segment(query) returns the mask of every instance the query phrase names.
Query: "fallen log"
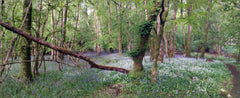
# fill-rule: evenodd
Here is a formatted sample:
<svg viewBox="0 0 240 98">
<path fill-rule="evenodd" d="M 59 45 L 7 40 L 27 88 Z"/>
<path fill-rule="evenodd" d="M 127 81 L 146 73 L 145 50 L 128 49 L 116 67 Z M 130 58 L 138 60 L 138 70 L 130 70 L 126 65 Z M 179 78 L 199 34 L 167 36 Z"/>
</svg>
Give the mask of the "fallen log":
<svg viewBox="0 0 240 98">
<path fill-rule="evenodd" d="M 112 71 L 117 71 L 123 73 L 127 73 L 125 74 L 129 73 L 129 70 L 122 68 L 110 66 L 106 66 L 98 64 L 93 61 L 88 57 L 84 55 L 78 53 L 61 47 L 54 45 L 46 41 L 39 38 L 33 36 L 29 33 L 24 32 L 24 31 L 13 26 L 12 25 L 1 20 L 0 21 L 0 25 L 13 32 L 26 38 L 27 39 L 35 42 L 46 47 L 48 47 L 57 51 L 61 52 L 61 53 L 76 57 L 77 58 L 79 58 L 89 63 L 90 67 L 93 68 Z"/>
</svg>

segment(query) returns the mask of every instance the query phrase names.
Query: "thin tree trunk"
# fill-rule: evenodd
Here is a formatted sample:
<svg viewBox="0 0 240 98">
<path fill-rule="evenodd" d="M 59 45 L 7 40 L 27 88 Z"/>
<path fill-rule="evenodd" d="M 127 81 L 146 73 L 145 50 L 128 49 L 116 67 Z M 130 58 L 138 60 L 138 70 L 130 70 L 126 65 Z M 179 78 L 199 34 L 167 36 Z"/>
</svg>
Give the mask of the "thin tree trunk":
<svg viewBox="0 0 240 98">
<path fill-rule="evenodd" d="M 99 17 L 95 14 L 97 13 L 94 13 L 95 25 L 95 31 L 97 35 L 96 38 L 97 39 L 101 36 L 100 31 L 100 27 L 101 29 L 100 24 Z M 101 52 L 101 47 L 99 43 L 97 42 L 98 43 L 94 43 L 96 44 L 96 48 L 95 48 L 97 52 L 97 56 L 99 56 Z"/>
<path fill-rule="evenodd" d="M 63 38 L 61 44 L 62 48 L 64 46 L 66 39 L 66 27 L 68 12 L 68 1 L 66 1 L 65 6 L 63 12 L 63 17 L 61 18 L 63 18 L 61 23 L 62 25 L 62 29 L 63 27 L 62 32 L 62 36 Z M 59 56 L 62 61 L 64 58 L 64 54 L 58 53 L 61 55 Z"/>
<path fill-rule="evenodd" d="M 192 25 L 190 24 L 188 24 L 188 38 L 186 48 L 186 52 L 185 50 L 186 54 L 186 57 L 191 57 L 191 37 L 192 29 Z M 192 9 L 191 1 L 189 1 L 190 3 L 190 5 L 188 9 L 188 15 L 189 17 Z"/>
<path fill-rule="evenodd" d="M 134 49 L 134 44 L 132 44 L 133 38 L 132 32 L 129 30 L 128 37 L 129 37 L 128 46 L 128 51 L 130 51 Z M 129 20 L 128 26 L 131 27 L 131 22 Z"/>
<path fill-rule="evenodd" d="M 23 16 L 25 16 L 27 10 L 28 8 L 28 13 L 27 12 L 26 20 L 23 25 L 23 30 L 27 32 L 29 32 L 26 34 L 30 33 L 31 32 L 32 20 L 31 15 L 32 17 L 32 4 L 31 0 L 24 0 L 23 11 Z M 19 75 L 19 79 L 23 80 L 24 81 L 31 81 L 32 79 L 31 62 L 24 62 L 26 63 L 21 63 L 21 65 L 19 66 L 21 66 Z M 21 59 L 22 61 L 27 60 L 31 60 L 31 47 L 30 49 L 31 40 L 25 39 L 27 38 L 22 38 L 21 45 Z M 30 5 L 29 10 L 28 7 L 29 5 Z M 23 18 L 24 21 L 24 17 Z"/>
<path fill-rule="evenodd" d="M 112 44 L 112 40 L 111 29 L 111 13 L 110 4 L 110 0 L 107 0 L 108 8 L 108 26 L 109 40 L 109 44 Z M 112 47 L 109 48 L 110 53 L 113 53 L 114 52 Z"/>
<path fill-rule="evenodd" d="M 210 14 L 209 16 L 210 12 L 210 6 L 211 0 L 208 0 L 207 14 L 206 19 L 205 29 L 204 40 L 203 45 L 201 49 L 201 54 L 200 58 L 204 58 L 205 56 L 205 49 L 207 41 L 208 31 L 209 20 Z"/>
<path fill-rule="evenodd" d="M 176 37 L 176 23 L 173 23 L 173 29 L 170 35 L 170 53 L 169 57 L 174 57 L 175 53 L 175 49 L 176 45 L 175 47 L 176 43 L 175 45 Z M 173 10 L 173 16 L 172 20 L 176 20 L 176 16 L 177 8 L 176 1 L 173 6 L 174 7 Z"/>
<path fill-rule="evenodd" d="M 55 22 L 54 11 L 56 10 L 52 10 L 51 17 L 52 33 L 55 29 Z M 53 59 L 54 61 L 55 57 L 55 52 L 52 48 L 51 51 L 51 59 Z M 53 40 L 53 44 L 55 44 L 54 37 L 55 39 L 55 33 L 53 33 L 52 36 L 51 40 Z"/>
<path fill-rule="evenodd" d="M 118 18 L 119 26 L 119 39 L 118 37 L 119 41 L 119 55 L 122 56 L 122 16 L 123 12 L 122 14 L 123 11 L 121 11 L 121 7 L 122 9 L 121 5 L 121 1 L 119 1 L 119 6 L 118 4 L 119 12 Z"/>
<path fill-rule="evenodd" d="M 164 39 L 163 37 L 160 45 L 159 53 L 158 60 L 158 62 L 159 60 L 162 64 L 164 60 L 164 43 L 163 39 Z"/>
<path fill-rule="evenodd" d="M 182 23 L 182 27 L 183 37 L 183 43 L 184 51 L 186 48 L 186 38 L 185 29 L 185 25 L 186 24 Z"/>
<path fill-rule="evenodd" d="M 40 34 L 41 23 L 41 17 L 42 13 L 41 15 L 42 11 L 42 0 L 40 0 L 39 9 L 39 13 L 38 17 L 36 21 L 38 21 L 37 28 L 37 32 L 35 34 L 38 39 L 40 36 L 39 32 Z M 38 60 L 39 58 L 40 45 L 36 43 L 34 43 L 35 48 L 34 49 L 34 60 Z M 35 61 L 33 67 L 33 75 L 35 78 L 38 74 L 39 75 L 38 67 L 39 65 L 39 61 Z"/>
<path fill-rule="evenodd" d="M 154 49 L 154 36 L 153 38 L 154 34 L 152 30 L 151 32 L 150 35 L 151 33 L 149 45 L 150 47 L 150 61 L 153 61 Z M 149 14 L 148 13 L 148 9 L 145 9 L 145 12 L 146 16 L 145 14 L 146 20 L 148 20 Z M 147 0 L 145 0 L 145 5 L 147 5 Z"/>
<path fill-rule="evenodd" d="M 163 34 L 165 45 L 165 47 L 166 57 L 169 58 L 168 43 L 168 38 L 167 37 L 168 33 L 167 32 L 163 33 Z"/>
<path fill-rule="evenodd" d="M 3 43 L 5 42 L 2 42 L 6 40 L 3 39 L 5 35 L 5 32 L 3 28 L 0 28 L 0 32 L 4 32 L 3 33 L 0 39 L 0 50 L 1 48 L 0 53 L 1 53 L 0 57 L 2 54 L 2 62 L 4 62 L 4 58 L 3 57 L 5 53 L 3 47 Z M 5 15 L 4 17 L 5 11 L 5 6 L 4 2 L 5 4 L 4 0 L 1 0 L 1 13 L 0 11 L 1 16 L 0 14 L 1 19 L 5 19 Z"/>
<path fill-rule="evenodd" d="M 73 49 L 75 37 L 78 25 L 79 15 L 79 10 L 80 4 L 78 4 L 76 14 L 76 19 L 75 26 L 72 39 L 71 41 L 70 50 L 72 50 Z M 68 58 L 70 59 L 70 55 Z"/>
<path fill-rule="evenodd" d="M 87 7 L 86 9 L 85 16 L 86 14 L 85 19 L 85 20 L 91 33 L 92 33 L 92 37 L 95 43 L 97 43 L 96 39 L 97 41 L 97 38 L 94 34 L 94 32 L 89 23 L 88 18 Z M 95 50 L 97 50 L 97 47 L 95 47 Z M 80 6 L 80 8 L 81 8 L 81 7 Z"/>
<path fill-rule="evenodd" d="M 154 36 L 153 38 L 154 34 L 152 30 L 151 32 L 151 35 L 149 45 L 150 43 L 149 47 L 150 45 L 150 61 L 153 61 L 154 57 L 153 59 L 154 55 L 154 45 L 155 47 L 154 42 Z"/>
</svg>

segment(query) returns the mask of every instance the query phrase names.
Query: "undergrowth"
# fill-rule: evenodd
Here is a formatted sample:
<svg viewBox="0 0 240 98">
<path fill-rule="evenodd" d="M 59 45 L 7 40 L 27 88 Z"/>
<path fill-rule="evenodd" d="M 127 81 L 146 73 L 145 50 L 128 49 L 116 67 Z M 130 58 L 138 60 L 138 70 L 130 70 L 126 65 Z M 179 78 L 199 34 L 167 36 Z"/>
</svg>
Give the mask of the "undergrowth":
<svg viewBox="0 0 240 98">
<path fill-rule="evenodd" d="M 78 68 L 74 68 L 65 66 L 64 70 L 60 73 L 57 69 L 57 63 L 47 63 L 47 72 L 43 74 L 43 69 L 40 69 L 41 75 L 36 78 L 32 83 L 22 83 L 10 78 L 0 85 L 0 93 L 1 97 L 68 97 L 92 97 L 93 94 L 95 96 L 93 97 L 104 96 L 108 97 L 106 91 L 100 89 L 108 87 L 113 84 L 121 84 L 123 87 L 120 95 L 117 96 L 122 97 L 165 97 L 169 96 L 174 97 L 200 97 L 204 98 L 209 97 L 220 97 L 220 89 L 222 88 L 228 90 L 232 87 L 230 84 L 225 86 L 221 84 L 231 81 L 231 75 L 224 64 L 217 61 L 209 63 L 201 59 L 197 60 L 192 58 L 174 58 L 170 60 L 170 61 L 166 59 L 164 63 L 158 65 L 158 80 L 156 84 L 152 84 L 150 81 L 151 75 L 151 68 L 152 62 L 149 61 L 149 57 L 145 57 L 144 63 L 145 75 L 139 78 L 130 78 L 128 75 L 117 72 L 105 71 L 97 69 L 89 69 L 79 70 Z M 132 60 L 128 57 L 109 57 L 102 59 L 98 59 L 100 63 L 108 65 L 112 65 L 130 69 L 132 65 Z M 12 65 L 11 74 L 16 77 L 19 70 L 18 65 Z"/>
</svg>

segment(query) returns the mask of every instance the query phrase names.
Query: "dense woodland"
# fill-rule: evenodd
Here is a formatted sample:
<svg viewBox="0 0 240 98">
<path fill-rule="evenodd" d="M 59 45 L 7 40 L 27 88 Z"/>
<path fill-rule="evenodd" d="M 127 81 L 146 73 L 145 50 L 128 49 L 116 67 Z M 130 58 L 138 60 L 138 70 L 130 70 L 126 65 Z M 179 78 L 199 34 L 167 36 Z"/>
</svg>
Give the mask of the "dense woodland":
<svg viewBox="0 0 240 98">
<path fill-rule="evenodd" d="M 6 89 L 0 90 L 0 94 L 4 97 L 54 97 L 105 97 L 181 97 L 227 97 L 231 96 L 235 97 L 239 95 L 240 87 L 237 82 L 240 78 L 240 28 L 240 0 L 1 0 L 0 17 L 0 87 Z M 51 85 L 61 85 L 53 89 Z"/>
</svg>

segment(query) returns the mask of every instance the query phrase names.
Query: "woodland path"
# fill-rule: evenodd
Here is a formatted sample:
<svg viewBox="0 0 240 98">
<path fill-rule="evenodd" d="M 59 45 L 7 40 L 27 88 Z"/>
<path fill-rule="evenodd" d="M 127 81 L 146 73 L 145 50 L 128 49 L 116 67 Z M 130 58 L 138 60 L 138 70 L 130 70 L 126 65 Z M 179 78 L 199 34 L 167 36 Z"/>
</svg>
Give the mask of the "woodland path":
<svg viewBox="0 0 240 98">
<path fill-rule="evenodd" d="M 234 98 L 239 98 L 240 94 L 240 73 L 236 68 L 235 66 L 230 64 L 226 64 L 226 65 L 231 72 L 231 73 L 233 76 L 233 81 L 232 79 L 233 86 L 232 91 L 231 89 L 230 93 L 233 97 Z"/>
</svg>

